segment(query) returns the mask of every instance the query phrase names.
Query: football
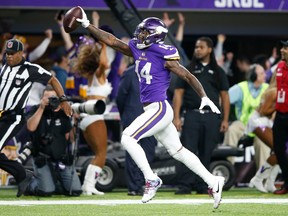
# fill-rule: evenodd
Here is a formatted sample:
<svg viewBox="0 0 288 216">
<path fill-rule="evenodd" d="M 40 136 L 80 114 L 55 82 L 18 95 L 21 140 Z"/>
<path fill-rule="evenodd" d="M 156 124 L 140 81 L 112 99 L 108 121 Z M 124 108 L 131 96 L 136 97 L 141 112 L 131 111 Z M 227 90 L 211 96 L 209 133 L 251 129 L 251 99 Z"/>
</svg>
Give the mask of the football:
<svg viewBox="0 0 288 216">
<path fill-rule="evenodd" d="M 82 19 L 82 11 L 80 7 L 78 6 L 76 6 L 67 11 L 65 15 L 64 14 L 63 25 L 64 29 L 66 33 L 69 33 L 77 29 L 80 24 L 80 23 L 75 20 L 78 18 Z"/>
</svg>

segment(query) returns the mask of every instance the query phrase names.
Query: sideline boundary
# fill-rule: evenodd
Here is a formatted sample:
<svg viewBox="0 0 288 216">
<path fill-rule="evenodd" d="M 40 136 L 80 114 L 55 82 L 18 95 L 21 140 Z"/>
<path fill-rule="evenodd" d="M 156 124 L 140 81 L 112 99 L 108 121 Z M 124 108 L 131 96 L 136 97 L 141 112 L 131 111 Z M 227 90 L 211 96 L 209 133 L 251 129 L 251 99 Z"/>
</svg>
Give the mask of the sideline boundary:
<svg viewBox="0 0 288 216">
<path fill-rule="evenodd" d="M 13 206 L 20 206 L 41 205 L 121 205 L 140 204 L 144 204 L 139 200 L 48 200 L 44 201 L 32 200 L 17 200 L 15 201 L 0 201 L 0 206 L 4 206 L 8 205 Z M 288 199 L 223 199 L 221 204 L 248 204 L 246 203 L 253 204 L 288 204 Z M 171 199 L 167 200 L 152 200 L 148 204 L 190 204 L 194 205 L 205 204 L 210 204 L 214 202 L 213 200 L 203 199 Z"/>
</svg>

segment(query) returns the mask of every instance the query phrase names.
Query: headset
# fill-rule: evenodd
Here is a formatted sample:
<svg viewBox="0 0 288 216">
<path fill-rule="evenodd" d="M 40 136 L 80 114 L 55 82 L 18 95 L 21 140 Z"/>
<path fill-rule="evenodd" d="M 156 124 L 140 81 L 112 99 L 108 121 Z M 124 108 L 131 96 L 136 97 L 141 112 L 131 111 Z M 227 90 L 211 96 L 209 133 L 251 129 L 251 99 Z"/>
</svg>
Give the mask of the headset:
<svg viewBox="0 0 288 216">
<path fill-rule="evenodd" d="M 257 64 L 253 64 L 250 69 L 249 71 L 250 77 L 249 75 L 249 80 L 254 83 L 257 79 L 257 75 L 256 70 Z"/>
</svg>

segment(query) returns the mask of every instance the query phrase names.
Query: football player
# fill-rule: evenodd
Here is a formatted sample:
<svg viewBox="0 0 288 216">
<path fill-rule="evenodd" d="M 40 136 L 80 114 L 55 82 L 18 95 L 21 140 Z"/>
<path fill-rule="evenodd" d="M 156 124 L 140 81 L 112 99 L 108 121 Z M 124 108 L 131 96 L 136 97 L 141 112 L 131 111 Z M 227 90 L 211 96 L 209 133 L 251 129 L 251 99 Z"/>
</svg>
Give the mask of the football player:
<svg viewBox="0 0 288 216">
<path fill-rule="evenodd" d="M 130 40 L 128 44 L 113 35 L 98 28 L 91 24 L 82 8 L 82 19 L 78 18 L 76 20 L 100 41 L 128 56 L 133 56 L 135 63 L 135 71 L 138 76 L 140 84 L 140 99 L 144 107 L 145 112 L 136 118 L 123 132 L 121 142 L 124 147 L 133 159 L 143 173 L 146 181 L 142 202 L 145 203 L 152 199 L 155 195 L 157 190 L 162 184 L 162 180 L 154 173 L 150 167 L 143 150 L 137 143 L 140 139 L 154 135 L 157 140 L 164 145 L 171 156 L 185 164 L 190 169 L 202 178 L 209 186 L 208 190 L 214 199 L 214 208 L 218 208 L 221 200 L 221 195 L 224 182 L 224 177 L 216 176 L 212 175 L 202 164 L 197 156 L 182 146 L 176 128 L 172 122 L 173 118 L 173 112 L 172 108 L 165 98 L 167 98 L 166 91 L 169 86 L 171 71 L 179 76 L 191 85 L 202 99 L 200 109 L 205 106 L 209 106 L 213 112 L 220 114 L 219 110 L 211 100 L 207 96 L 200 82 L 187 70 L 183 66 L 179 64 L 180 57 L 176 48 L 172 46 L 164 44 L 164 40 L 168 32 L 167 28 L 163 21 L 155 17 L 150 17 L 145 19 L 137 26 L 134 38 Z"/>
</svg>

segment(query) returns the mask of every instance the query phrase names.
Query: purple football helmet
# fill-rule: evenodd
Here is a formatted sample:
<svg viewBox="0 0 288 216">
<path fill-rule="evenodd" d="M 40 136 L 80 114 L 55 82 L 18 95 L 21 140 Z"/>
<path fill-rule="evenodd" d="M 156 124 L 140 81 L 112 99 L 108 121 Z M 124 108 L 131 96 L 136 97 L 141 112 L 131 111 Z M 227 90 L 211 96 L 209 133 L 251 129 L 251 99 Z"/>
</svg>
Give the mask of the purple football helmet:
<svg viewBox="0 0 288 216">
<path fill-rule="evenodd" d="M 134 35 L 137 40 L 137 48 L 142 49 L 150 46 L 154 43 L 163 43 L 165 39 L 168 32 L 168 30 L 166 26 L 163 21 L 158 18 L 154 17 L 151 17 L 144 19 L 137 27 L 135 32 Z"/>
</svg>

